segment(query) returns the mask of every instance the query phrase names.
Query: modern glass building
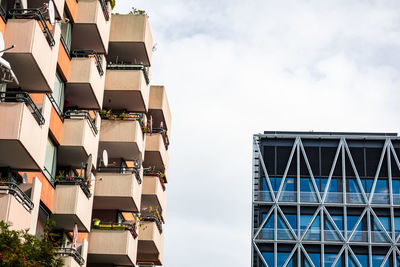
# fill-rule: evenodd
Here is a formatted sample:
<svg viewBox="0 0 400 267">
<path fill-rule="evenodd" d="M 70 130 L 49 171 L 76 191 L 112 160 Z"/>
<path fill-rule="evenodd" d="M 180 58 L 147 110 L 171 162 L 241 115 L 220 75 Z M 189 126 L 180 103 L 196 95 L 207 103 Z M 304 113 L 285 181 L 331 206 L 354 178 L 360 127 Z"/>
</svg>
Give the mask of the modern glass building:
<svg viewBox="0 0 400 267">
<path fill-rule="evenodd" d="M 252 248 L 252 267 L 311 266 L 319 267 L 324 266 L 400 266 L 400 137 L 393 133 L 337 133 L 315 132 L 266 132 L 254 135 L 253 152 Z"/>
</svg>

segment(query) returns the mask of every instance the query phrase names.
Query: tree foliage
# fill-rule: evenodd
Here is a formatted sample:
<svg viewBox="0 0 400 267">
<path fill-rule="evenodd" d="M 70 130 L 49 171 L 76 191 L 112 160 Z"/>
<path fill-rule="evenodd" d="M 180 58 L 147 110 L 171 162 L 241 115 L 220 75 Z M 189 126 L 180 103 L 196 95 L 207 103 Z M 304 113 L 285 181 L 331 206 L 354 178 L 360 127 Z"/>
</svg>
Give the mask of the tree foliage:
<svg viewBox="0 0 400 267">
<path fill-rule="evenodd" d="M 34 235 L 28 234 L 28 230 L 23 230 L 17 231 L 13 230 L 9 230 L 9 225 L 2 221 L 0 221 L 0 266 L 5 266 L 18 267 L 22 266 L 37 267 L 54 267 L 63 266 L 63 260 L 57 257 L 57 249 L 61 244 L 62 241 L 57 234 L 50 232 L 55 225 L 54 221 L 48 220 L 45 226 L 44 233 L 39 240 Z"/>
</svg>

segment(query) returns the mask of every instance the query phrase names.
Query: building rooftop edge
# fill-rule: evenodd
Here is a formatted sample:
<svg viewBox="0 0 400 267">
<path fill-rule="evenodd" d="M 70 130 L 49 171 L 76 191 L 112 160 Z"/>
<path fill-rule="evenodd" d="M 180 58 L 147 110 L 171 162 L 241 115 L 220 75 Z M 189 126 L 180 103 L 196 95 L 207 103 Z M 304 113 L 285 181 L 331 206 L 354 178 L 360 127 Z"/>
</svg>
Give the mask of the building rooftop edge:
<svg viewBox="0 0 400 267">
<path fill-rule="evenodd" d="M 311 131 L 264 131 L 264 133 L 259 135 L 282 135 L 297 136 L 301 135 L 308 136 L 314 136 L 312 135 L 319 136 L 366 136 L 370 137 L 374 136 L 381 137 L 396 137 L 399 135 L 396 133 L 387 133 L 365 132 L 322 132 L 315 131 L 317 132 Z"/>
</svg>

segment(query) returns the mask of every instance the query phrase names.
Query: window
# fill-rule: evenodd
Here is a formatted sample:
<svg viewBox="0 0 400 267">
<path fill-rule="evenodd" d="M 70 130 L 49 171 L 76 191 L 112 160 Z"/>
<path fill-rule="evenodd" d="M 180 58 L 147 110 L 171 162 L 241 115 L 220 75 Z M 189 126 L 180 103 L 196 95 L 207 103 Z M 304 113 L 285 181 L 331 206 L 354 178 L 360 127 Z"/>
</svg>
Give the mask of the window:
<svg viewBox="0 0 400 267">
<path fill-rule="evenodd" d="M 57 159 L 56 161 L 57 153 L 57 148 L 54 144 L 52 140 L 49 137 L 48 140 L 46 150 L 46 154 L 44 166 L 45 170 L 45 176 L 52 182 L 53 182 L 56 174 L 56 165 Z"/>
<path fill-rule="evenodd" d="M 68 54 L 70 53 L 71 45 L 72 27 L 71 23 L 69 21 L 67 22 L 60 22 L 61 32 L 61 39 L 64 46 Z M 67 14 L 65 12 L 63 17 L 68 18 Z"/>
<path fill-rule="evenodd" d="M 55 101 L 55 103 L 58 107 L 59 111 L 62 113 L 64 106 L 64 89 L 65 85 L 64 82 L 58 73 L 56 73 L 55 85 L 54 88 L 53 93 L 52 95 Z"/>
</svg>

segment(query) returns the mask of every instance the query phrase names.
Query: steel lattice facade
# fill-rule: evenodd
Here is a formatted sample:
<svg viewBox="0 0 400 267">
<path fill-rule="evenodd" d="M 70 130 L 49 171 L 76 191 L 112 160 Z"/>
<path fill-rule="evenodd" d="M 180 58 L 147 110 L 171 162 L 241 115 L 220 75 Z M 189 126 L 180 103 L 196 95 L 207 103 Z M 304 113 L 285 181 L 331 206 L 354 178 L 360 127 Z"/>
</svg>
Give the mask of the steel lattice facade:
<svg viewBox="0 0 400 267">
<path fill-rule="evenodd" d="M 266 132 L 254 136 L 253 149 L 252 254 L 252 267 L 311 266 L 400 266 L 400 138 L 395 134 L 290 132 Z"/>
</svg>

